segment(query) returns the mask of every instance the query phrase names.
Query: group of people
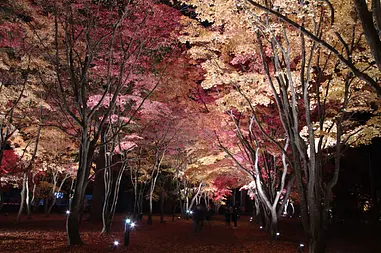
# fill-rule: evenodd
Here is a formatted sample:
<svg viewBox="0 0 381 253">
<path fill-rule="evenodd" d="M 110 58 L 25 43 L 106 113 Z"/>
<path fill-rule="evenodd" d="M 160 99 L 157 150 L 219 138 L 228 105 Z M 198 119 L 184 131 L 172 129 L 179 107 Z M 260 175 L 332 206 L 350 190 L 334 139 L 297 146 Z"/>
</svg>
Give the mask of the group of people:
<svg viewBox="0 0 381 253">
<path fill-rule="evenodd" d="M 201 231 L 202 227 L 206 226 L 205 225 L 211 229 L 211 223 L 210 223 L 213 212 L 211 207 L 210 206 L 206 207 L 200 204 L 195 206 L 196 207 L 192 210 L 193 230 L 194 234 L 196 234 Z M 229 227 L 231 226 L 231 222 L 233 222 L 235 229 L 237 226 L 237 224 L 239 216 L 239 207 L 236 205 L 232 206 L 226 206 L 224 216 L 225 214 L 225 226 Z"/>
<path fill-rule="evenodd" d="M 238 227 L 237 226 L 238 219 L 239 217 L 238 213 L 239 209 L 237 205 L 233 205 L 235 206 L 226 206 L 225 209 L 225 226 L 230 227 L 231 225 L 231 220 L 234 224 L 234 228 Z"/>
<path fill-rule="evenodd" d="M 193 231 L 195 234 L 201 231 L 202 227 L 205 227 L 205 222 L 210 229 L 211 224 L 210 223 L 210 222 L 212 214 L 212 210 L 210 206 L 206 207 L 200 204 L 199 204 L 193 209 L 192 213 L 193 227 Z"/>
</svg>

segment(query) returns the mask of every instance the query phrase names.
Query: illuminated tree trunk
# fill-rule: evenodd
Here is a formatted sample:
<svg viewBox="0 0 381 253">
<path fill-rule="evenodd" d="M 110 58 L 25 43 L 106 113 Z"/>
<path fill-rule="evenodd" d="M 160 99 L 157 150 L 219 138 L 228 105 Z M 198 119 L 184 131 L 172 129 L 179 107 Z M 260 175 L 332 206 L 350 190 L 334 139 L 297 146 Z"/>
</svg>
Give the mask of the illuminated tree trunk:
<svg viewBox="0 0 381 253">
<path fill-rule="evenodd" d="M 192 199 L 188 209 L 186 210 L 190 210 L 192 209 L 195 202 L 195 201 L 198 202 L 195 200 L 198 200 L 198 196 L 200 195 L 202 186 L 203 186 L 203 182 L 200 182 L 196 192 Z"/>
<path fill-rule="evenodd" d="M 35 196 L 37 185 L 37 183 L 33 180 L 32 179 L 33 183 L 32 196 L 31 201 L 31 205 L 33 205 L 33 212 L 36 212 L 36 206 L 38 206 L 38 203 L 35 202 Z M 34 175 L 33 178 L 35 177 Z"/>
<path fill-rule="evenodd" d="M 86 126 L 82 130 L 82 134 L 80 150 L 79 155 L 80 156 L 79 163 L 76 180 L 74 186 L 74 191 L 69 211 L 71 211 L 67 217 L 66 226 L 68 241 L 69 246 L 75 245 L 79 245 L 83 244 L 80 236 L 79 229 L 79 216 L 81 211 L 86 189 L 85 188 L 87 178 L 89 177 L 91 161 L 93 156 L 95 143 L 90 141 L 90 136 L 88 136 L 88 130 Z"/>
<path fill-rule="evenodd" d="M 101 234 L 102 233 L 109 233 L 110 226 L 110 222 L 108 218 L 109 214 L 109 202 L 112 190 L 112 184 L 113 178 L 112 180 L 111 161 L 111 155 L 106 152 L 105 155 L 105 165 L 104 176 L 105 194 L 102 211 L 102 222 L 103 226 Z"/>
<path fill-rule="evenodd" d="M 109 200 L 105 199 L 104 203 L 102 219 L 103 219 L 103 226 L 101 234 L 102 233 L 109 233 L 112 223 L 116 208 L 118 200 L 121 180 L 125 170 L 126 165 L 125 161 L 119 170 L 114 187 L 113 197 L 112 200 L 111 204 L 109 204 Z M 105 185 L 109 185 L 110 189 L 111 192 L 113 179 L 110 177 L 107 179 L 112 183 L 110 185 L 106 182 L 105 181 Z M 106 197 L 110 198 L 110 194 L 106 194 Z M 109 192 L 107 188 L 106 193 Z"/>
<path fill-rule="evenodd" d="M 138 214 L 139 210 L 138 205 L 139 201 L 138 196 L 139 196 L 138 191 L 138 175 L 136 167 L 134 170 L 134 177 L 132 177 L 132 171 L 131 172 L 131 181 L 133 182 L 134 196 L 133 216 L 133 218 L 136 218 Z M 132 170 L 132 168 L 130 169 Z"/>
<path fill-rule="evenodd" d="M 159 173 L 159 171 L 158 170 L 155 174 L 155 168 L 153 172 L 154 177 L 151 180 L 149 195 L 149 212 L 148 217 L 147 224 L 151 225 L 152 224 L 152 220 L 153 202 L 153 193 L 156 185 L 156 181 L 158 177 Z"/>
<path fill-rule="evenodd" d="M 151 181 L 149 195 L 149 212 L 147 224 L 152 224 L 152 214 L 153 202 L 152 204 L 153 198 L 153 192 L 154 192 L 158 176 L 159 177 L 161 164 L 165 156 L 166 150 L 166 144 L 159 143 L 164 146 L 162 147 L 158 145 L 156 148 L 155 155 L 155 163 L 152 169 L 151 177 Z M 162 140 L 161 141 L 165 140 L 165 135 L 164 135 Z"/>
<path fill-rule="evenodd" d="M 151 225 L 152 223 L 152 208 L 153 208 L 152 204 L 152 200 L 153 190 L 150 190 L 149 197 L 149 212 L 148 217 L 147 224 Z"/>
<path fill-rule="evenodd" d="M 34 161 L 37 154 L 39 140 L 41 128 L 41 126 L 39 123 L 35 140 L 35 144 L 32 156 L 25 169 L 23 175 L 23 183 L 22 190 L 20 194 L 21 196 L 20 205 L 17 217 L 16 218 L 16 224 L 20 222 L 20 219 L 23 211 L 27 196 L 26 195 L 26 190 L 29 194 L 29 189 L 27 191 L 28 184 L 28 176 L 30 169 L 33 164 Z M 40 107 L 40 112 L 41 116 L 40 117 L 40 122 L 42 118 L 42 110 Z"/>
<path fill-rule="evenodd" d="M 51 202 L 46 214 L 47 217 L 49 217 L 50 213 L 56 202 L 57 198 L 57 197 L 55 193 L 55 189 L 58 191 L 56 191 L 58 194 L 61 190 L 65 182 L 70 176 L 69 174 L 66 174 L 64 178 L 62 180 L 58 188 L 59 189 L 56 189 L 57 181 L 57 176 L 56 174 L 56 179 L 54 181 L 53 195 L 52 202 Z"/>
<path fill-rule="evenodd" d="M 25 200 L 27 212 L 27 219 L 31 219 L 31 197 L 29 181 L 29 177 L 27 175 L 26 190 L 26 198 Z"/>
<path fill-rule="evenodd" d="M 140 197 L 139 191 L 139 171 L 141 167 L 141 162 L 142 148 L 139 148 L 138 162 L 136 166 L 131 166 L 130 169 L 130 179 L 133 186 L 134 194 L 134 199 L 133 214 L 133 218 L 135 218 L 140 214 L 139 201 L 139 195 Z M 141 188 L 143 186 L 141 185 L 140 185 Z"/>
<path fill-rule="evenodd" d="M 19 209 L 16 220 L 16 224 L 20 222 L 20 220 L 24 207 L 26 199 L 26 186 L 27 182 L 28 174 L 25 170 L 23 174 L 23 178 L 22 189 L 20 195 L 20 204 Z"/>
<path fill-rule="evenodd" d="M 146 186 L 145 182 L 144 184 L 143 182 L 140 186 L 139 190 L 137 206 L 138 212 L 139 217 L 143 212 L 143 208 L 144 194 Z"/>
</svg>

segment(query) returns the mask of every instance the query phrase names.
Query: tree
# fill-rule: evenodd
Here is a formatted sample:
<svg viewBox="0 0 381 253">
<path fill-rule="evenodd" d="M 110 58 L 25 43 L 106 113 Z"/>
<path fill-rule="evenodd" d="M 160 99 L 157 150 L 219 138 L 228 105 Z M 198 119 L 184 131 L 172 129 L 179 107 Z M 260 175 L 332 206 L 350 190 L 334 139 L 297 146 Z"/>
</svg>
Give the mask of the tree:
<svg viewBox="0 0 381 253">
<path fill-rule="evenodd" d="M 140 2 L 128 3 L 124 2 L 99 4 L 88 1 L 65 1 L 61 3 L 49 2 L 41 3 L 42 11 L 51 12 L 50 28 L 47 22 L 43 28 L 37 24 L 32 24 L 35 36 L 35 40 L 39 42 L 41 48 L 47 55 L 47 60 L 51 67 L 50 76 L 42 76 L 46 92 L 50 92 L 49 102 L 56 112 L 56 120 L 60 122 L 64 120 L 59 127 L 77 139 L 79 143 L 78 158 L 78 168 L 70 210 L 67 220 L 68 244 L 73 245 L 82 244 L 78 228 L 79 216 L 83 201 L 94 153 L 99 147 L 98 143 L 105 128 L 116 107 L 125 108 L 131 112 L 125 126 L 129 123 L 140 108 L 145 99 L 131 111 L 131 105 L 137 100 L 123 97 L 133 86 L 134 74 L 152 67 L 151 60 L 152 53 L 159 53 L 162 48 L 169 45 L 168 39 L 161 36 L 169 35 L 169 31 L 162 28 L 165 24 L 155 21 L 162 20 L 166 16 L 160 6 L 151 4 L 147 6 Z M 51 32 L 47 38 L 43 36 L 42 28 Z M 166 26 L 173 28 L 177 22 L 165 22 Z M 151 15 L 158 19 L 150 19 Z M 152 35 L 152 29 L 157 32 Z"/>
<path fill-rule="evenodd" d="M 355 126 L 359 124 L 351 117 L 362 110 L 355 103 L 367 104 L 360 96 L 371 97 L 371 101 L 378 103 L 375 94 L 368 91 L 369 86 L 379 94 L 379 87 L 377 80 L 380 73 L 373 62 L 370 48 L 361 36 L 362 30 L 355 16 L 352 22 L 347 18 L 333 21 L 333 10 L 346 12 L 354 10 L 349 2 L 336 1 L 333 6 L 327 1 L 322 2 L 267 1 L 262 5 L 257 2 L 212 1 L 208 2 L 183 1 L 195 7 L 196 20 L 211 25 L 207 28 L 203 27 L 194 20 L 189 20 L 187 27 L 180 39 L 183 43 L 190 44 L 189 54 L 200 63 L 206 73 L 201 85 L 206 90 L 217 89 L 222 97 L 216 101 L 222 108 L 233 107 L 242 107 L 242 101 L 248 106 L 252 103 L 251 110 L 259 114 L 258 105 L 276 108 L 286 140 L 290 138 L 290 164 L 295 172 L 298 189 L 302 204 L 303 223 L 310 238 L 310 252 L 324 252 L 324 231 L 332 189 L 337 182 L 341 147 L 349 138 L 357 136 L 361 131 Z M 264 131 L 260 131 L 270 143 L 274 144 L 283 155 L 287 154 L 279 140 L 273 138 Z M 334 172 L 330 173 L 325 170 L 325 166 L 331 157 L 335 157 L 336 165 Z M 257 128 L 261 129 L 262 121 L 253 119 Z M 333 155 L 329 150 L 331 146 L 337 146 Z M 225 89 L 227 85 L 238 88 L 232 89 Z M 349 26 L 353 29 L 337 29 Z M 371 134 L 369 139 L 378 135 Z"/>
</svg>

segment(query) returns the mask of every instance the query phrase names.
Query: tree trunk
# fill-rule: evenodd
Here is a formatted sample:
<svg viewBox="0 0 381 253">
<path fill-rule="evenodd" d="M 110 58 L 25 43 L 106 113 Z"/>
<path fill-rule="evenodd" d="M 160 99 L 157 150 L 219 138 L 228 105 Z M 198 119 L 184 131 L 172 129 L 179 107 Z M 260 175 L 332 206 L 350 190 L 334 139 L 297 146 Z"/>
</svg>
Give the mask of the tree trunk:
<svg viewBox="0 0 381 253">
<path fill-rule="evenodd" d="M 17 225 L 20 221 L 21 216 L 23 211 L 26 197 L 26 191 L 27 175 L 28 177 L 26 170 L 23 174 L 23 180 L 22 189 L 20 195 L 21 196 L 20 200 L 20 204 L 18 214 L 16 218 L 16 223 Z"/>
<path fill-rule="evenodd" d="M 29 184 L 29 177 L 27 177 L 26 188 L 26 199 L 25 203 L 26 201 L 27 213 L 27 219 L 31 219 L 31 200 Z"/>
<path fill-rule="evenodd" d="M 105 192 L 104 179 L 104 167 L 105 169 L 104 153 L 102 156 L 102 151 L 101 151 L 96 162 L 97 171 L 94 178 L 92 196 L 90 213 L 90 217 L 88 219 L 91 221 L 97 222 L 101 222 L 102 220 L 102 209 Z M 101 170 L 103 171 L 98 171 Z"/>
<path fill-rule="evenodd" d="M 37 203 L 36 205 L 35 200 L 35 196 L 36 188 L 37 186 L 35 182 L 33 185 L 32 196 L 31 201 L 31 205 L 33 205 L 33 212 L 37 211 L 36 210 L 36 206 L 39 204 Z"/>
<path fill-rule="evenodd" d="M 163 190 L 161 191 L 160 202 L 160 208 L 161 214 L 160 219 L 160 223 L 164 223 L 164 205 L 165 195 L 165 191 Z"/>
<path fill-rule="evenodd" d="M 106 216 L 104 217 L 102 233 L 109 233 L 112 223 L 116 208 L 116 207 L 118 200 L 120 185 L 121 179 L 123 175 L 125 168 L 125 164 L 123 164 L 123 165 L 120 169 L 116 180 L 114 189 L 113 198 L 110 206 L 107 203 L 106 209 Z M 109 179 L 112 184 L 112 178 L 109 178 Z M 111 185 L 112 187 L 111 183 L 109 186 L 111 192 Z M 108 198 L 110 197 L 110 194 L 107 194 Z M 109 201 L 105 201 L 105 202 L 109 203 Z"/>
<path fill-rule="evenodd" d="M 325 240 L 324 240 L 321 238 L 311 238 L 309 241 L 309 253 L 323 253 L 327 252 L 325 250 L 326 247 Z"/>
<path fill-rule="evenodd" d="M 53 207 L 54 207 L 55 203 L 56 203 L 57 197 L 54 193 L 53 191 L 53 198 L 51 203 L 47 211 L 46 215 L 48 218 L 50 214 Z M 58 190 L 57 188 L 57 193 L 59 193 L 61 191 L 62 187 L 66 180 L 69 176 L 68 173 L 62 180 L 60 184 Z M 56 179 L 54 189 L 56 188 L 57 181 Z"/>
<path fill-rule="evenodd" d="M 110 224 L 108 220 L 109 212 L 109 200 L 111 195 L 112 185 L 112 172 L 110 167 L 111 163 L 110 156 L 106 155 L 105 154 L 106 164 L 105 162 L 106 167 L 104 173 L 105 196 L 105 198 L 103 203 L 102 214 L 102 221 L 103 227 L 101 233 L 109 233 L 110 228 Z"/>
<path fill-rule="evenodd" d="M 272 208 L 271 213 L 270 231 L 270 235 L 272 239 L 276 239 L 277 238 L 278 228 L 278 217 L 276 208 Z"/>
<path fill-rule="evenodd" d="M 0 192 L 0 211 L 1 211 L 4 204 L 4 201 L 3 192 Z"/>
<path fill-rule="evenodd" d="M 82 192 L 79 193 L 77 192 L 82 190 L 78 187 L 75 187 L 77 191 L 74 194 L 73 199 L 71 203 L 70 210 L 70 212 L 67 218 L 66 227 L 68 238 L 68 245 L 70 246 L 75 245 L 79 245 L 83 244 L 83 243 L 80 237 L 79 228 L 79 217 L 81 206 L 80 200 L 81 196 L 77 196 L 81 193 L 82 195 Z"/>
<path fill-rule="evenodd" d="M 137 185 L 134 185 L 134 199 L 133 214 L 133 218 L 136 218 L 138 214 L 138 196 Z"/>
<path fill-rule="evenodd" d="M 79 228 L 79 216 L 82 206 L 85 193 L 85 181 L 87 180 L 90 168 L 89 165 L 93 155 L 93 150 L 89 150 L 89 146 L 90 144 L 88 139 L 89 137 L 87 134 L 87 129 L 82 129 L 83 136 L 82 137 L 80 151 L 80 160 L 78 168 L 77 175 L 74 188 L 74 191 L 70 207 L 70 212 L 67 218 L 66 227 L 68 239 L 68 245 L 70 246 L 83 244 L 83 243 L 80 237 Z"/>
<path fill-rule="evenodd" d="M 147 224 L 151 225 L 152 223 L 152 213 L 153 205 L 152 201 L 153 195 L 153 191 L 151 188 L 149 195 L 149 211 Z"/>
</svg>

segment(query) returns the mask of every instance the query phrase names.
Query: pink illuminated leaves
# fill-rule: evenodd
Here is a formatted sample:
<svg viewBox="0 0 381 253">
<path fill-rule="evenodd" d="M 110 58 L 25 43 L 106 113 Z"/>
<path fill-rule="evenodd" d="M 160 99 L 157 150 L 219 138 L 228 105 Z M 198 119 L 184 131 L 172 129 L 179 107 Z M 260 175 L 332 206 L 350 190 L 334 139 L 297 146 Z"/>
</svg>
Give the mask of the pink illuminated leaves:
<svg viewBox="0 0 381 253">
<path fill-rule="evenodd" d="M 12 150 L 4 150 L 2 162 L 0 166 L 0 175 L 9 173 L 20 167 L 20 157 Z"/>
</svg>

